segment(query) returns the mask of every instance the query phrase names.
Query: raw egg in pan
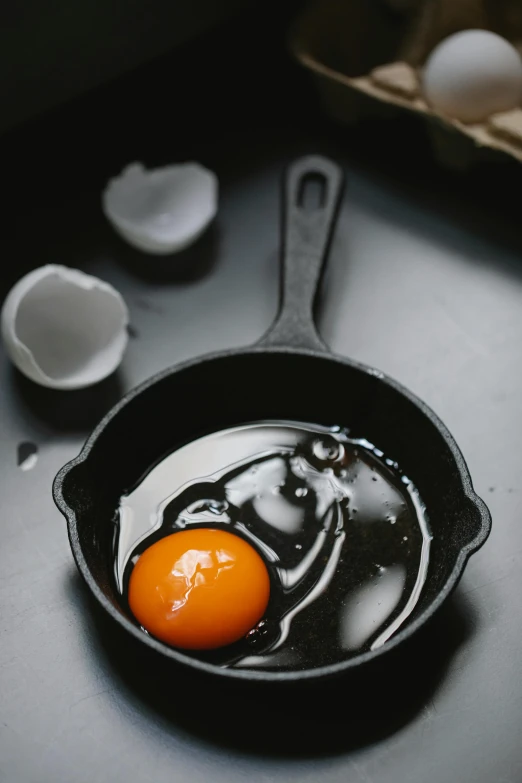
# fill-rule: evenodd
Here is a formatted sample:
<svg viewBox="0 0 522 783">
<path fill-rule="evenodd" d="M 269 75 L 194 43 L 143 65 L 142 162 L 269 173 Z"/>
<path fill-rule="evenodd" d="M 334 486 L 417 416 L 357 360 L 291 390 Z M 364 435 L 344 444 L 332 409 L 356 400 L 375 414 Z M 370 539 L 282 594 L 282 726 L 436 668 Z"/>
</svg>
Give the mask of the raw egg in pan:
<svg viewBox="0 0 522 783">
<path fill-rule="evenodd" d="M 223 666 L 276 670 L 323 666 L 383 645 L 401 626 L 419 601 L 427 572 L 431 539 L 424 506 L 416 488 L 395 463 L 365 439 L 351 437 L 345 430 L 295 422 L 259 422 L 216 432 L 184 445 L 158 462 L 131 491 L 121 498 L 115 534 L 115 578 L 120 595 L 143 630 L 167 644 Z"/>
</svg>

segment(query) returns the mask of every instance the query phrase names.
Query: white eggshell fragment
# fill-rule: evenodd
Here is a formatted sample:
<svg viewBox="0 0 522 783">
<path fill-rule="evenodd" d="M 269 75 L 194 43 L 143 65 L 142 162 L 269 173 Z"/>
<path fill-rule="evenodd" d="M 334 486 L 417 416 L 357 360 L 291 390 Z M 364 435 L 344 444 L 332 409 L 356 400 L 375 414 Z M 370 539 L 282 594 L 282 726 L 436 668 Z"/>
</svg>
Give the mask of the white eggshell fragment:
<svg viewBox="0 0 522 783">
<path fill-rule="evenodd" d="M 218 181 L 216 175 L 198 163 L 189 162 L 146 171 L 142 163 L 133 163 L 126 167 L 120 176 L 110 180 L 101 197 L 104 213 L 115 229 L 131 246 L 148 253 L 162 255 L 179 252 L 197 240 L 216 215 L 218 204 Z"/>
<path fill-rule="evenodd" d="M 77 389 L 91 385 L 110 375 L 120 365 L 128 340 L 128 309 L 122 297 L 110 284 L 77 270 L 57 265 L 48 265 L 36 269 L 19 280 L 9 292 L 2 308 L 1 319 L 2 338 L 8 355 L 22 373 L 40 385 L 57 389 Z"/>
<path fill-rule="evenodd" d="M 495 113 L 515 108 L 522 101 L 522 60 L 516 49 L 505 38 L 486 30 L 466 30 L 455 34 L 442 41 L 432 52 L 425 65 L 423 77 L 424 96 L 434 109 L 452 118 L 467 123 L 480 122 Z"/>
</svg>

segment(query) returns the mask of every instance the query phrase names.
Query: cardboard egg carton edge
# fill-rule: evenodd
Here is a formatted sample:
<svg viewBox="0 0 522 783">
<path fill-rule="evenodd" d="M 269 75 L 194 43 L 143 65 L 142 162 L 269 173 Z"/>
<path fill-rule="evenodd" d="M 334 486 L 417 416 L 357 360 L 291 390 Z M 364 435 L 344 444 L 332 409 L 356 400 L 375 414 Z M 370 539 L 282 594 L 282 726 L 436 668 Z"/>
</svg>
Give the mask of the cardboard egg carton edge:
<svg viewBox="0 0 522 783">
<path fill-rule="evenodd" d="M 298 33 L 290 38 L 290 48 L 297 61 L 317 77 L 317 84 L 325 105 L 334 118 L 350 122 L 364 112 L 353 104 L 349 92 L 356 93 L 386 106 L 401 109 L 420 116 L 427 122 L 434 151 L 440 162 L 451 167 L 467 166 L 474 156 L 464 155 L 462 145 L 455 144 L 455 136 L 460 135 L 464 139 L 471 141 L 478 150 L 491 150 L 504 153 L 522 163 L 522 107 L 493 115 L 481 123 L 465 124 L 434 110 L 422 97 L 420 70 L 402 61 L 398 61 L 379 66 L 364 76 L 351 77 L 326 65 L 307 52 L 306 43 Z M 331 88 L 334 84 L 337 88 L 333 93 Z M 417 84 L 416 90 L 411 86 Z"/>
</svg>

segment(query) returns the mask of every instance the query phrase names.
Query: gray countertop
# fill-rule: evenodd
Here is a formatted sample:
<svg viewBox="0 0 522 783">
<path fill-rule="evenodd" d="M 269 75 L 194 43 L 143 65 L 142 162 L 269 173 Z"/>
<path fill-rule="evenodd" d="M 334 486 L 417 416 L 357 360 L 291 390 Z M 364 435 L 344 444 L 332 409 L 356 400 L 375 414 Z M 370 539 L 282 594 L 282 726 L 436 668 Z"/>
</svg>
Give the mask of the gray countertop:
<svg viewBox="0 0 522 783">
<path fill-rule="evenodd" d="M 25 268 L 52 260 L 80 267 L 115 284 L 129 304 L 134 335 L 118 376 L 85 393 L 57 395 L 37 388 L 16 374 L 2 353 L 0 361 L 0 500 L 0 780 L 9 783 L 104 783 L 108 781 L 217 783 L 221 781 L 360 783 L 518 783 L 522 778 L 522 664 L 519 649 L 522 632 L 522 527 L 520 523 L 522 398 L 522 268 L 517 221 L 493 198 L 462 197 L 475 183 L 440 175 L 429 162 L 401 177 L 393 165 L 385 172 L 367 146 L 355 155 L 340 133 L 319 122 L 306 127 L 274 112 L 267 131 L 259 130 L 254 109 L 248 119 L 255 131 L 239 130 L 232 146 L 225 133 L 200 148 L 221 179 L 221 207 L 215 228 L 186 254 L 165 264 L 129 251 L 105 226 L 98 207 L 98 185 L 120 165 L 122 156 L 142 154 L 142 139 L 121 149 L 113 139 L 93 180 L 73 194 L 57 187 L 51 204 L 32 199 L 18 228 L 29 225 L 34 236 L 10 240 L 4 252 L 19 254 L 19 265 L 7 273 L 4 287 Z M 492 509 L 493 531 L 485 547 L 472 558 L 457 592 L 418 649 L 412 665 L 401 670 L 403 681 L 398 698 L 416 704 L 398 727 L 381 717 L 395 712 L 385 690 L 369 689 L 367 709 L 382 726 L 378 734 L 368 730 L 355 741 L 352 735 L 360 711 L 348 686 L 338 688 L 335 715 L 311 710 L 306 717 L 310 733 L 300 741 L 289 716 L 287 747 L 283 728 L 277 753 L 270 736 L 278 704 L 256 716 L 255 703 L 241 715 L 229 715 L 226 702 L 205 701 L 204 688 L 192 695 L 201 705 L 202 723 L 184 721 L 185 702 L 173 681 L 171 710 L 160 708 L 137 687 L 140 671 L 124 677 L 126 643 L 107 642 L 107 633 L 97 620 L 71 558 L 64 521 L 51 500 L 51 482 L 57 470 L 79 450 L 91 426 L 120 393 L 176 361 L 216 349 L 251 343 L 265 331 L 276 311 L 278 278 L 279 180 L 284 163 L 304 151 L 332 154 L 346 167 L 348 183 L 321 298 L 318 321 L 323 338 L 336 351 L 379 367 L 425 399 L 448 425 L 465 454 L 477 489 Z M 28 471 L 17 466 L 17 448 L 22 441 L 38 445 L 38 462 Z M 443 664 L 430 689 L 422 687 L 435 649 Z M 251 743 L 235 742 L 233 722 L 252 723 Z M 63 161 L 58 184 L 68 181 L 67 166 Z M 337 740 L 324 743 L 329 725 Z M 223 721 L 231 727 L 224 740 Z"/>
</svg>

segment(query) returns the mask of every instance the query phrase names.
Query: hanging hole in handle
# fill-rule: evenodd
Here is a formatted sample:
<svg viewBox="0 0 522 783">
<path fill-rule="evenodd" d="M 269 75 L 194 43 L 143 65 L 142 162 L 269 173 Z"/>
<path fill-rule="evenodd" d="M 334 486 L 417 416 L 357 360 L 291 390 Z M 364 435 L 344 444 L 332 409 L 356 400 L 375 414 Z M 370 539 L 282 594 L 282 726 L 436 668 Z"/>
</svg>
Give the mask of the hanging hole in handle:
<svg viewBox="0 0 522 783">
<path fill-rule="evenodd" d="M 298 197 L 298 205 L 303 211 L 308 213 L 313 212 L 324 207 L 326 201 L 327 185 L 326 179 L 323 174 L 316 172 L 310 172 L 302 178 L 299 186 Z"/>
</svg>

